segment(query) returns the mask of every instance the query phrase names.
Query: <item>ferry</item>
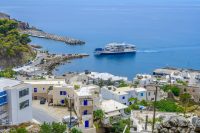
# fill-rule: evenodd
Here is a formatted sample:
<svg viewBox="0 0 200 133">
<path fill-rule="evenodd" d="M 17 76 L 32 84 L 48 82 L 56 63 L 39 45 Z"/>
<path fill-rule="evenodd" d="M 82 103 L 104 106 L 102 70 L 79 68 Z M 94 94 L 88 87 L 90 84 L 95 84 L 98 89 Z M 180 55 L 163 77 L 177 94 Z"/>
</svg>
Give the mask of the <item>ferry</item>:
<svg viewBox="0 0 200 133">
<path fill-rule="evenodd" d="M 96 48 L 94 52 L 95 55 L 104 55 L 119 54 L 134 53 L 136 52 L 136 46 L 131 44 L 121 43 L 110 43 L 106 45 L 105 48 Z"/>
</svg>

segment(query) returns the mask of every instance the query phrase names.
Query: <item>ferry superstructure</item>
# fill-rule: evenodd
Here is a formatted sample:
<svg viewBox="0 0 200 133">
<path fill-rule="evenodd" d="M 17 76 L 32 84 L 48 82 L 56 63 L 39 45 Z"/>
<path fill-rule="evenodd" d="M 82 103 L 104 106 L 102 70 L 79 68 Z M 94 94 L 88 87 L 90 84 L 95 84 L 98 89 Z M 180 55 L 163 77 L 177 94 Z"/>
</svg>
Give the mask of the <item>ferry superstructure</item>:
<svg viewBox="0 0 200 133">
<path fill-rule="evenodd" d="M 96 56 L 97 55 L 104 55 L 119 54 L 134 53 L 136 52 L 136 48 L 135 45 L 123 43 L 110 43 L 106 45 L 105 48 L 96 48 L 94 52 Z"/>
</svg>

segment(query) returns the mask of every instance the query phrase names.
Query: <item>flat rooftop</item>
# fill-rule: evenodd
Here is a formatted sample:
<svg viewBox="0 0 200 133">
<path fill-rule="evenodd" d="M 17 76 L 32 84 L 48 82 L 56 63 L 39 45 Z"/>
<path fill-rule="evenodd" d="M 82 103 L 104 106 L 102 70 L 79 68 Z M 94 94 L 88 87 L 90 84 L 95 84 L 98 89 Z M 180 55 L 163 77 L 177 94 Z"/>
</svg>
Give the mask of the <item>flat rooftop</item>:
<svg viewBox="0 0 200 133">
<path fill-rule="evenodd" d="M 0 88 L 2 89 L 6 87 L 12 87 L 18 85 L 22 83 L 22 81 L 10 79 L 4 78 L 0 78 Z"/>
<path fill-rule="evenodd" d="M 78 96 L 92 96 L 92 91 L 97 88 L 94 86 L 85 86 L 87 87 L 82 87 L 79 89 L 74 91 L 76 92 Z"/>
<path fill-rule="evenodd" d="M 139 92 L 146 91 L 146 89 L 141 87 L 139 88 L 134 88 L 129 86 L 127 87 L 123 87 L 117 88 L 113 86 L 110 86 L 107 88 L 110 92 L 111 91 L 116 94 L 120 95 L 129 94 L 126 92 L 133 91 Z M 109 87 L 112 89 L 108 89 Z"/>
<path fill-rule="evenodd" d="M 111 79 L 113 81 L 117 81 L 122 80 L 126 81 L 129 79 L 126 77 L 122 77 L 113 75 L 109 73 L 105 73 L 91 72 L 92 73 L 87 75 L 91 78 L 98 79 L 107 80 Z"/>
<path fill-rule="evenodd" d="M 100 106 L 101 109 L 106 113 L 117 111 L 123 109 L 127 108 L 129 107 L 125 105 L 118 102 L 114 100 L 103 100 Z"/>
<path fill-rule="evenodd" d="M 66 84 L 65 79 L 49 79 L 45 80 L 24 80 L 25 83 L 32 84 L 48 84 L 53 85 Z"/>
</svg>

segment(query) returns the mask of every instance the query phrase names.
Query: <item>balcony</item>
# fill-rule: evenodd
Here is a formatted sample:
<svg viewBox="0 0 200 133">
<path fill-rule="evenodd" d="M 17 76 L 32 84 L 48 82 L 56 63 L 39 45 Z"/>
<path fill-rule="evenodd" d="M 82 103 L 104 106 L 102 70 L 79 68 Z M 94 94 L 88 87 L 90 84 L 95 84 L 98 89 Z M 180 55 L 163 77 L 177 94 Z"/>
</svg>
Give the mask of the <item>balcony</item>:
<svg viewBox="0 0 200 133">
<path fill-rule="evenodd" d="M 92 114 L 88 114 L 86 115 L 82 115 L 82 120 L 88 120 L 93 118 L 93 115 Z"/>
<path fill-rule="evenodd" d="M 4 119 L 4 118 L 8 117 L 8 113 L 7 110 L 2 110 L 4 111 L 0 111 L 0 119 Z"/>
</svg>

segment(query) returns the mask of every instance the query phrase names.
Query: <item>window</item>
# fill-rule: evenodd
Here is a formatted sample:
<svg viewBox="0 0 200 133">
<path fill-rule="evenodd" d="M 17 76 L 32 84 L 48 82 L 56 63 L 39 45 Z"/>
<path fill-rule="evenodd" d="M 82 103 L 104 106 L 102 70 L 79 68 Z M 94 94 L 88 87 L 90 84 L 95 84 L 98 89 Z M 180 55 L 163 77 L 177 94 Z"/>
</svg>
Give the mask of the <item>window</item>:
<svg viewBox="0 0 200 133">
<path fill-rule="evenodd" d="M 149 93 L 149 97 L 151 93 L 149 91 L 148 95 Z"/>
<path fill-rule="evenodd" d="M 145 94 L 141 93 L 140 92 L 140 96 L 143 96 Z"/>
<path fill-rule="evenodd" d="M 83 104 L 86 105 L 84 106 L 88 105 L 88 101 L 86 100 L 85 99 Z"/>
<path fill-rule="evenodd" d="M 83 115 L 87 115 L 87 110 L 84 110 Z"/>
<path fill-rule="evenodd" d="M 45 88 L 42 89 L 45 90 Z"/>
<path fill-rule="evenodd" d="M 34 88 L 34 92 L 37 92 L 37 88 Z"/>
<path fill-rule="evenodd" d="M 26 89 L 19 91 L 19 98 L 20 98 L 29 94 L 29 88 L 26 88 Z"/>
<path fill-rule="evenodd" d="M 125 99 L 125 96 L 123 96 L 122 99 Z"/>
<path fill-rule="evenodd" d="M 60 91 L 60 95 L 66 95 L 68 93 L 65 91 Z"/>
<path fill-rule="evenodd" d="M 20 106 L 20 110 L 25 108 L 29 106 L 29 100 L 25 100 L 27 101 L 24 101 L 19 104 Z"/>
<path fill-rule="evenodd" d="M 64 104 L 66 102 L 63 100 L 61 100 L 61 104 Z"/>
</svg>

